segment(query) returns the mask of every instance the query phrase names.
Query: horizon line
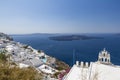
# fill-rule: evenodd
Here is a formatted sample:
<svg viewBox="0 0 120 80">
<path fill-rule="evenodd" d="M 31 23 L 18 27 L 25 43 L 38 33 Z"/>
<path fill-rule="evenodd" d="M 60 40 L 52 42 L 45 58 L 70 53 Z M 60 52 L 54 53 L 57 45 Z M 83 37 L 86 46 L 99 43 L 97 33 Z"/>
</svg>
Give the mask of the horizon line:
<svg viewBox="0 0 120 80">
<path fill-rule="evenodd" d="M 120 32 L 115 32 L 117 33 L 113 32 L 111 33 L 11 33 L 7 35 L 29 35 L 42 34 L 120 34 Z"/>
</svg>

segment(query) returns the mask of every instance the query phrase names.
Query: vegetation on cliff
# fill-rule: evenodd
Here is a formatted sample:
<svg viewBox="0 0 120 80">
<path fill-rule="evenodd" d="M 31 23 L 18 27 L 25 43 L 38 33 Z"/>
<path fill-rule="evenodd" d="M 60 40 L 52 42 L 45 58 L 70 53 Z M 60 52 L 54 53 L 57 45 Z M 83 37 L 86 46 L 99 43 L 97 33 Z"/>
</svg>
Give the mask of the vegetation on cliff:
<svg viewBox="0 0 120 80">
<path fill-rule="evenodd" d="M 22 68 L 22 69 L 17 67 L 17 66 L 12 64 L 7 61 L 6 61 L 8 57 L 4 54 L 0 54 L 0 80 L 41 80 L 42 78 L 42 74 L 38 73 L 36 70 L 31 67 L 27 68 Z"/>
</svg>

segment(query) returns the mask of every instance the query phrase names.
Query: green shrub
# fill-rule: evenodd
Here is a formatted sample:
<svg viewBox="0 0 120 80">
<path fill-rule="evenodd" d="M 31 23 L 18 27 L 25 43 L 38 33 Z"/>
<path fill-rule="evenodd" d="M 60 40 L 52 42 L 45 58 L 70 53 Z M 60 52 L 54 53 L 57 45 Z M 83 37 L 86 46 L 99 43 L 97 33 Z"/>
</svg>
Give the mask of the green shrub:
<svg viewBox="0 0 120 80">
<path fill-rule="evenodd" d="M 7 57 L 4 53 L 0 53 L 0 60 L 3 61 L 7 61 Z"/>
</svg>

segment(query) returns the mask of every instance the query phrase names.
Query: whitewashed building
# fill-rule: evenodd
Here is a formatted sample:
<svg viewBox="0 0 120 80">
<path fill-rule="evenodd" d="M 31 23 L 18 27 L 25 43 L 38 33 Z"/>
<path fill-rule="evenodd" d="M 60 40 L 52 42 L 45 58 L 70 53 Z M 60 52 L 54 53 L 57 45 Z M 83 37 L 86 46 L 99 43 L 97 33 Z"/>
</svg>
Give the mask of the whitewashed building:
<svg viewBox="0 0 120 80">
<path fill-rule="evenodd" d="M 120 80 L 120 66 L 113 65 L 110 61 L 112 60 L 110 60 L 110 56 L 109 52 L 104 49 L 104 50 L 99 53 L 98 60 L 97 62 L 92 62 L 90 63 L 86 62 L 82 62 L 76 61 L 76 64 L 74 65 L 73 66 L 68 74 L 64 76 L 63 80 Z"/>
</svg>

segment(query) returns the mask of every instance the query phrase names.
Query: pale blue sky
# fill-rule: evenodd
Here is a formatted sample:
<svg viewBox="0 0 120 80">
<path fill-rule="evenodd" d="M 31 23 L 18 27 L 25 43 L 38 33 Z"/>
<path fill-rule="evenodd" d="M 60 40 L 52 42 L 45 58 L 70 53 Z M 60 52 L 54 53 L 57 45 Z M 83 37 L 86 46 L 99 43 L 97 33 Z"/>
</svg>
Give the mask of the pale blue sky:
<svg viewBox="0 0 120 80">
<path fill-rule="evenodd" d="M 0 32 L 2 32 L 10 34 L 15 34 L 34 33 L 115 33 L 120 32 L 120 0 L 0 0 Z"/>
</svg>

